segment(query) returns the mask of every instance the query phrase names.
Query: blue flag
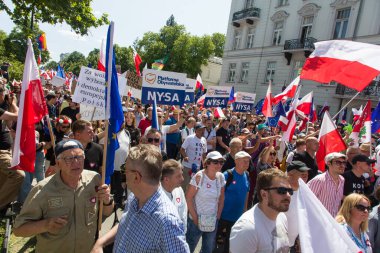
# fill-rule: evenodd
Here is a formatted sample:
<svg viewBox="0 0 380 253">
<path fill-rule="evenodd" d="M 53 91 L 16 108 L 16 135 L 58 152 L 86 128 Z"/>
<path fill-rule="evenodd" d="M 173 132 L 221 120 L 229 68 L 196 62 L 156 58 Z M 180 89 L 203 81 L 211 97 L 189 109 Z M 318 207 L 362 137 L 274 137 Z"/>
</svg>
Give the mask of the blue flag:
<svg viewBox="0 0 380 253">
<path fill-rule="evenodd" d="M 262 100 L 259 100 L 255 107 L 256 111 L 257 116 L 258 115 L 262 114 L 262 109 L 264 101 L 264 99 L 260 99 Z"/>
<path fill-rule="evenodd" d="M 63 78 L 65 78 L 65 75 L 64 70 L 60 65 L 59 63 L 58 65 L 57 72 L 57 76 Z"/>
<path fill-rule="evenodd" d="M 152 118 L 152 123 L 151 128 L 154 129 L 152 128 L 159 130 L 160 130 L 158 122 L 157 107 L 156 98 L 155 98 L 153 103 Z"/>
<path fill-rule="evenodd" d="M 274 115 L 276 116 L 272 117 L 269 117 L 268 120 L 268 126 L 273 127 L 277 127 L 278 122 L 280 118 L 280 116 L 282 116 L 286 117 L 286 113 L 282 103 L 281 100 L 276 106 L 274 109 L 275 110 Z"/>
<path fill-rule="evenodd" d="M 234 86 L 233 85 L 230 92 L 229 101 L 227 102 L 231 103 L 235 102 L 235 99 L 234 94 L 235 94 L 234 90 Z"/>
<path fill-rule="evenodd" d="M 124 119 L 121 101 L 118 88 L 118 80 L 115 63 L 115 57 L 113 49 L 113 28 L 114 24 L 112 21 L 109 26 L 107 35 L 106 56 L 106 69 L 105 73 L 106 87 L 106 91 L 105 95 L 106 99 L 106 116 L 109 120 L 108 135 L 107 149 L 106 168 L 106 178 L 105 180 L 106 184 L 110 184 L 110 180 L 114 170 L 115 152 L 119 148 L 119 144 L 117 138 L 117 134 L 121 129 Z M 108 63 L 111 61 L 111 64 Z"/>
<path fill-rule="evenodd" d="M 372 124 L 371 128 L 371 132 L 372 134 L 375 133 L 380 132 L 380 101 L 377 106 L 373 112 L 372 111 L 371 118 Z"/>
</svg>

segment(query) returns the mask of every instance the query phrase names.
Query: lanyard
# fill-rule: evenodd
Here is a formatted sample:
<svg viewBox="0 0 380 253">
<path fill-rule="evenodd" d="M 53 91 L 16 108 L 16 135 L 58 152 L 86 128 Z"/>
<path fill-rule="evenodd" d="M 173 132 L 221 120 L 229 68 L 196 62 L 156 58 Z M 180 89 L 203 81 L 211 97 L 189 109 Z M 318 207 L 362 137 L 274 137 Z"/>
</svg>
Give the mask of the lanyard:
<svg viewBox="0 0 380 253">
<path fill-rule="evenodd" d="M 366 242 L 365 239 L 364 234 L 362 231 L 360 234 L 361 239 L 360 242 L 353 231 L 353 230 L 350 226 L 346 224 L 346 227 L 349 232 L 355 243 L 359 248 L 364 250 L 364 252 L 367 252 L 366 248 L 367 248 Z"/>
</svg>

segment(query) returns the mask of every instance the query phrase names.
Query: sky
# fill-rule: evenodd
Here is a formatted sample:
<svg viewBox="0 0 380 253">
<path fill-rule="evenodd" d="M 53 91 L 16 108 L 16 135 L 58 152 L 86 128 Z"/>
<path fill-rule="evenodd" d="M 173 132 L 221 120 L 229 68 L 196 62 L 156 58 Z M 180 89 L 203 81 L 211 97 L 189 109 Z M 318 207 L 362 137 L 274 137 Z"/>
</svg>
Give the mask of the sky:
<svg viewBox="0 0 380 253">
<path fill-rule="evenodd" d="M 122 46 L 130 46 L 136 38 L 142 38 L 143 34 L 148 31 L 157 32 L 165 25 L 167 19 L 173 14 L 177 23 L 185 26 L 187 31 L 191 34 L 200 36 L 217 32 L 226 34 L 230 8 L 231 4 L 231 0 L 142 0 L 135 1 L 125 0 L 94 0 L 92 4 L 93 13 L 98 17 L 103 13 L 108 13 L 110 21 L 115 21 L 114 42 Z M 41 30 L 45 31 L 47 40 L 47 46 L 52 60 L 58 61 L 60 53 L 69 53 L 77 50 L 87 56 L 89 52 L 96 48 L 100 48 L 102 38 L 106 38 L 107 26 L 95 28 L 91 28 L 88 36 L 81 37 L 73 32 L 68 25 L 64 24 L 51 25 L 47 24 L 39 24 Z M 14 25 L 5 12 L 0 12 L 0 19 L 1 29 L 8 33 L 13 29 Z M 10 0 L 5 0 L 6 4 L 10 4 Z"/>
</svg>

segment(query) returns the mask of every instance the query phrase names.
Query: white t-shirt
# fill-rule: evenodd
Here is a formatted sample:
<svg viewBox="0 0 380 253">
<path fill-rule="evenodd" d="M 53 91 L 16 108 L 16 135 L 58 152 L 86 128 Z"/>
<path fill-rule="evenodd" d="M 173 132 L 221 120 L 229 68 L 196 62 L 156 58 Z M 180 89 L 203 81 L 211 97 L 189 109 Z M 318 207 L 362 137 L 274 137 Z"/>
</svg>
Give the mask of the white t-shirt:
<svg viewBox="0 0 380 253">
<path fill-rule="evenodd" d="M 275 221 L 269 219 L 260 209 L 257 204 L 242 215 L 232 228 L 230 238 L 230 253 L 242 253 L 240 252 L 248 253 L 289 253 L 289 244 L 287 226 L 287 219 L 285 213 L 280 213 L 277 217 Z"/>
<path fill-rule="evenodd" d="M 204 131 L 204 136 L 206 139 L 206 141 L 209 141 L 213 139 L 214 138 L 216 138 L 216 134 L 215 129 L 212 128 L 211 131 L 208 131 L 207 127 Z M 207 144 L 207 150 L 214 150 L 213 145 L 209 144 Z"/>
<path fill-rule="evenodd" d="M 160 144 L 161 150 L 165 152 L 166 154 L 166 136 L 168 132 L 169 134 L 170 126 L 171 125 L 162 125 L 160 131 L 162 136 L 161 137 L 161 142 Z M 144 133 L 144 136 L 146 136 L 148 132 L 151 128 L 151 126 L 147 127 Z"/>
<path fill-rule="evenodd" d="M 120 168 L 122 164 L 124 164 L 128 156 L 130 144 L 130 138 L 128 134 L 127 134 L 125 130 L 123 130 L 117 133 L 117 138 L 119 143 L 119 147 L 116 151 L 115 154 L 114 169 L 115 171 L 119 171 L 121 170 Z M 104 138 L 102 138 L 99 142 L 99 144 L 104 144 Z"/>
<path fill-rule="evenodd" d="M 207 152 L 207 143 L 205 138 L 203 137 L 199 138 L 194 134 L 189 136 L 188 136 L 183 143 L 181 147 L 185 150 L 187 155 L 189 159 L 188 161 L 184 161 L 182 162 L 183 166 L 188 168 L 192 168 L 192 164 L 197 164 L 198 169 L 199 168 L 201 164 L 202 159 L 202 155 Z"/>
<path fill-rule="evenodd" d="M 187 226 L 187 216 L 188 210 L 184 192 L 183 191 L 182 187 L 175 188 L 171 193 L 167 192 L 162 186 L 163 191 L 165 192 L 168 197 L 172 202 L 177 209 L 180 217 L 184 224 L 185 232 L 186 234 Z"/>
<path fill-rule="evenodd" d="M 284 213 L 286 214 L 288 225 L 288 231 L 289 245 L 292 246 L 294 245 L 296 239 L 299 234 L 298 225 L 298 208 L 297 201 L 298 191 L 294 191 L 293 196 L 292 194 L 291 199 L 288 211 Z"/>
<path fill-rule="evenodd" d="M 181 130 L 181 135 L 182 143 L 186 138 L 187 137 L 195 133 L 194 130 L 194 128 L 189 128 L 185 127 L 185 128 Z"/>
</svg>

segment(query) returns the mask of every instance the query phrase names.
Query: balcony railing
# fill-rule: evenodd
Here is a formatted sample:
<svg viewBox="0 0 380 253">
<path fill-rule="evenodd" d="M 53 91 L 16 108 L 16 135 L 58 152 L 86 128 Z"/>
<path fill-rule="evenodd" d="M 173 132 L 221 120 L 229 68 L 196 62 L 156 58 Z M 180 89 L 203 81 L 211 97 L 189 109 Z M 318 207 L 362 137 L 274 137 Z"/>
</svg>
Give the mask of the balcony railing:
<svg viewBox="0 0 380 253">
<path fill-rule="evenodd" d="M 377 99 L 380 95 L 380 84 L 376 81 L 372 81 L 370 85 L 365 88 L 358 96 L 363 98 L 364 97 L 368 98 L 369 97 L 377 97 Z M 351 97 L 355 95 L 356 95 L 357 91 L 354 89 L 349 88 L 340 84 L 337 84 L 336 90 L 335 94 L 337 95 Z"/>
<path fill-rule="evenodd" d="M 251 8 L 245 9 L 234 13 L 232 19 L 233 23 L 234 22 L 245 19 L 259 19 L 260 17 L 260 11 L 262 11 L 258 8 L 253 7 Z"/>
<path fill-rule="evenodd" d="M 317 42 L 317 39 L 310 37 L 308 37 L 304 39 L 298 39 L 286 40 L 284 46 L 284 51 L 295 51 L 299 50 L 310 51 L 314 50 L 314 43 Z"/>
</svg>

